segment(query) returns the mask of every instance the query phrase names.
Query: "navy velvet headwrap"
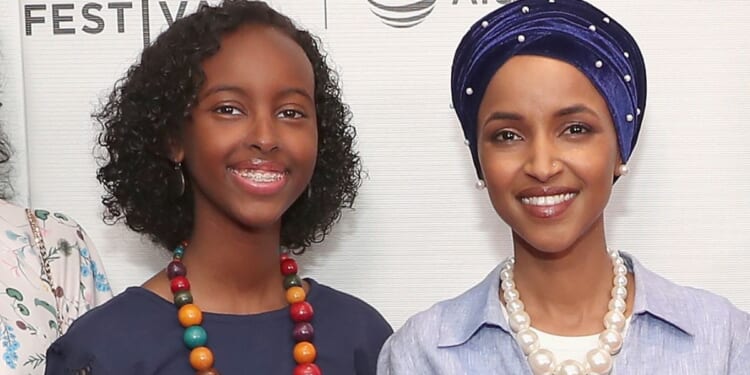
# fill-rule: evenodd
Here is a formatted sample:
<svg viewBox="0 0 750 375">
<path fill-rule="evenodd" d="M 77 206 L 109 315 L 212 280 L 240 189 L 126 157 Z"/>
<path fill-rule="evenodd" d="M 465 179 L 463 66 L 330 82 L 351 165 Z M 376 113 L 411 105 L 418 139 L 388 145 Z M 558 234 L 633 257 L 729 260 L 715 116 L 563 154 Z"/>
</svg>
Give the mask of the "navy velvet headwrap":
<svg viewBox="0 0 750 375">
<path fill-rule="evenodd" d="M 479 106 L 490 81 L 499 68 L 514 55 L 539 55 L 553 58 L 569 63 L 586 75 L 607 102 L 616 130 L 621 158 L 624 163 L 628 160 L 636 143 L 645 110 L 646 98 L 646 73 L 642 54 L 636 42 L 627 30 L 600 10 L 582 0 L 520 0 L 499 8 L 476 22 L 462 39 L 455 53 L 451 77 L 452 101 L 470 148 L 477 173 L 481 180 L 482 175 L 477 152 L 477 119 Z"/>
</svg>

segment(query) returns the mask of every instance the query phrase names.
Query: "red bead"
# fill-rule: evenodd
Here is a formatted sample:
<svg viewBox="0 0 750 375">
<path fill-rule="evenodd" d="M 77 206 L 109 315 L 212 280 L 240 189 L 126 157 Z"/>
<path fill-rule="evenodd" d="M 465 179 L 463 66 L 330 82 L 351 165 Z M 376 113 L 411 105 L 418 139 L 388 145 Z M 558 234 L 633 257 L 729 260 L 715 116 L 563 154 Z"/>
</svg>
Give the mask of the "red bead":
<svg viewBox="0 0 750 375">
<path fill-rule="evenodd" d="M 298 322 L 309 322 L 313 318 L 314 312 L 311 304 L 306 301 L 302 302 L 295 303 L 290 306 L 290 314 L 293 321 Z"/>
<path fill-rule="evenodd" d="M 298 342 L 303 341 L 313 341 L 314 335 L 314 329 L 312 325 L 308 322 L 300 322 L 295 325 L 293 331 L 293 335 L 294 339 Z"/>
<path fill-rule="evenodd" d="M 174 293 L 185 290 L 190 290 L 190 284 L 188 280 L 185 276 L 177 276 L 173 278 L 172 278 L 170 283 L 171 291 Z"/>
<path fill-rule="evenodd" d="M 167 275 L 170 280 L 177 276 L 186 276 L 187 270 L 184 264 L 180 261 L 173 261 L 168 264 L 166 269 Z"/>
<path fill-rule="evenodd" d="M 296 274 L 298 272 L 298 268 L 297 264 L 295 260 L 290 258 L 288 258 L 281 261 L 281 273 L 285 276 Z"/>
<path fill-rule="evenodd" d="M 294 371 L 293 375 L 322 375 L 322 373 L 319 367 L 313 363 L 309 363 L 305 364 L 301 364 L 297 366 L 296 367 Z"/>
</svg>

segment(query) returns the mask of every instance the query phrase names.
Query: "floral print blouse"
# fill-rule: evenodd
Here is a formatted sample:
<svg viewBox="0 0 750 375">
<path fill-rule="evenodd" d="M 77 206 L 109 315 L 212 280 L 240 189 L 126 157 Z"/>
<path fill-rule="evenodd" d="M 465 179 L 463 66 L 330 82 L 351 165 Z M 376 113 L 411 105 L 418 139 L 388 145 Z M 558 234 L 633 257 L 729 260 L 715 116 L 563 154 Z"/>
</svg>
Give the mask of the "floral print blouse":
<svg viewBox="0 0 750 375">
<path fill-rule="evenodd" d="M 44 372 L 45 354 L 48 347 L 60 334 L 65 332 L 72 321 L 90 309 L 112 298 L 112 291 L 105 275 L 98 255 L 91 241 L 80 226 L 66 215 L 42 210 L 32 210 L 46 248 L 46 256 L 42 256 L 35 242 L 25 209 L 0 200 L 0 375 L 17 375 L 40 374 Z M 51 281 L 42 267 L 44 262 L 49 266 Z"/>
</svg>

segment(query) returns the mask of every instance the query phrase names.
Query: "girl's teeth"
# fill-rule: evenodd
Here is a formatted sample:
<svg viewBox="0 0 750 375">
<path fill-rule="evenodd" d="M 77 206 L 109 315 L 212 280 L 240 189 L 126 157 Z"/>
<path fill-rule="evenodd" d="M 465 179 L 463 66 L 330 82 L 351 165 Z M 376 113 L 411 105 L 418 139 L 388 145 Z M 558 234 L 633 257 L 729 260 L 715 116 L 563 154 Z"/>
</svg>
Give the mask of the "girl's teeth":
<svg viewBox="0 0 750 375">
<path fill-rule="evenodd" d="M 243 178 L 251 180 L 255 182 L 259 182 L 263 183 L 274 182 L 282 179 L 284 175 L 283 173 L 275 172 L 271 171 L 253 170 L 232 170 L 232 172 L 238 175 Z"/>
<path fill-rule="evenodd" d="M 569 200 L 573 199 L 576 195 L 576 193 L 565 193 L 561 194 L 549 196 L 531 197 L 527 197 L 521 198 L 522 204 L 537 206 L 550 206 L 562 203 Z"/>
</svg>

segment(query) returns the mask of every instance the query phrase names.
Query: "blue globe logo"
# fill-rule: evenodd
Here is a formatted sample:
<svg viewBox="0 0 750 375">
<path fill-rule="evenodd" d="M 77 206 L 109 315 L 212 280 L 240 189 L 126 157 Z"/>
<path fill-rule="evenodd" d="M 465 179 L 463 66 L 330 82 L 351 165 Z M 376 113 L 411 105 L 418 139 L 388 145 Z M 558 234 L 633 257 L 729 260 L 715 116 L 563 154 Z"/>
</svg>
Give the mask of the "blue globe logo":
<svg viewBox="0 0 750 375">
<path fill-rule="evenodd" d="M 371 12 L 381 19 L 382 22 L 389 26 L 397 28 L 407 28 L 412 27 L 424 21 L 429 14 L 433 11 L 437 0 L 368 0 Z"/>
</svg>

